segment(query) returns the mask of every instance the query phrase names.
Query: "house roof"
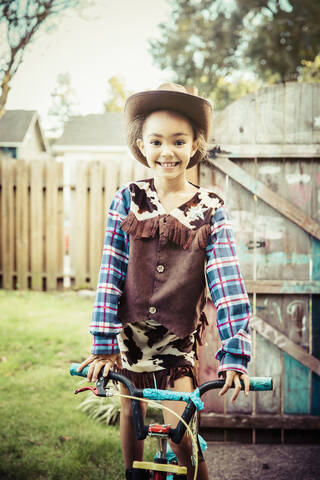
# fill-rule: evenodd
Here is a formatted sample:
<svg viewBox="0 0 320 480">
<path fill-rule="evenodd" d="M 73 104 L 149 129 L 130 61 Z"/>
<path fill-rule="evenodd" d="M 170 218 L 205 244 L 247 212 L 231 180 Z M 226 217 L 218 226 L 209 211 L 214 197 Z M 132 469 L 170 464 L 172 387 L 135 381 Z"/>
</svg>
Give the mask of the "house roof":
<svg viewBox="0 0 320 480">
<path fill-rule="evenodd" d="M 76 116 L 70 117 L 69 121 L 66 124 L 62 136 L 55 142 L 55 146 L 69 146 L 73 145 L 96 146 L 126 146 L 125 135 L 125 126 L 123 112 L 108 112 L 103 114 L 92 114 L 81 116 Z"/>
<path fill-rule="evenodd" d="M 38 113 L 33 110 L 7 110 L 4 114 L 0 119 L 0 144 L 6 144 L 12 143 L 12 146 L 16 146 L 22 143 L 31 124 L 35 115 Z"/>
</svg>

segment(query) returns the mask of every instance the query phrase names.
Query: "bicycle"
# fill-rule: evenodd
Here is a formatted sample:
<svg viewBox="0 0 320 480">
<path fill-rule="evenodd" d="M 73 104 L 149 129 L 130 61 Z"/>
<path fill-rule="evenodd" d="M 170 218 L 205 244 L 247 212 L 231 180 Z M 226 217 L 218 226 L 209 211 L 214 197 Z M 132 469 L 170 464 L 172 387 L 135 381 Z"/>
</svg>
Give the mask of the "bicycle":
<svg viewBox="0 0 320 480">
<path fill-rule="evenodd" d="M 120 382 L 128 389 L 131 402 L 134 426 L 137 440 L 144 440 L 147 436 L 158 437 L 159 455 L 155 457 L 153 462 L 133 461 L 133 480 L 164 480 L 168 479 L 167 474 L 173 475 L 173 479 L 178 480 L 186 479 L 187 471 L 186 467 L 169 463 L 166 457 L 168 438 L 179 444 L 187 428 L 192 435 L 189 425 L 197 410 L 201 410 L 203 406 L 201 396 L 209 390 L 222 388 L 225 381 L 221 379 L 205 382 L 192 392 L 180 392 L 150 388 L 137 389 L 131 381 L 121 374 L 110 371 L 108 377 L 102 377 L 103 368 L 102 368 L 95 386 L 86 386 L 75 390 L 75 394 L 88 390 L 100 397 L 107 397 L 115 394 L 106 388 L 109 380 Z M 187 404 L 181 416 L 179 421 L 175 429 L 166 424 L 155 424 L 145 425 L 140 405 L 140 400 L 150 402 L 167 400 L 178 401 L 183 401 Z M 250 377 L 250 391 L 270 391 L 273 387 L 272 377 Z M 81 372 L 76 372 L 80 364 L 74 362 L 70 367 L 70 374 L 87 377 L 89 366 L 85 367 Z M 202 454 L 197 435 L 196 440 L 191 437 L 195 448 L 195 479 L 197 475 L 198 450 L 201 458 Z M 241 381 L 242 390 L 244 388 L 243 380 Z"/>
</svg>

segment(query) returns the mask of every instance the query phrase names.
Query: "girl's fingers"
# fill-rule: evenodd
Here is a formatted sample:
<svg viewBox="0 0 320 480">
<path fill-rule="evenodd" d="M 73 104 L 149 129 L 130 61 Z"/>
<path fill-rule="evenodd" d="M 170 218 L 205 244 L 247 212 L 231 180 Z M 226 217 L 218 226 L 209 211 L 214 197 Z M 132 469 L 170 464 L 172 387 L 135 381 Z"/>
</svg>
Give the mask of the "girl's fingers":
<svg viewBox="0 0 320 480">
<path fill-rule="evenodd" d="M 95 361 L 93 361 L 90 365 L 87 376 L 87 380 L 90 382 L 93 381 L 92 378 L 95 367 Z"/>
<path fill-rule="evenodd" d="M 231 403 L 234 403 L 240 392 L 242 387 L 241 386 L 240 378 L 243 380 L 245 388 L 244 391 L 245 395 L 248 396 L 250 388 L 250 377 L 246 374 L 240 374 L 242 373 L 236 371 L 228 370 L 226 373 L 226 378 L 225 383 L 219 394 L 220 397 L 226 393 L 232 386 L 233 382 L 235 389 L 233 395 L 231 399 Z"/>
<path fill-rule="evenodd" d="M 112 363 L 111 361 L 107 361 L 104 368 L 103 372 L 103 376 L 106 377 L 108 376 L 110 368 L 112 367 Z"/>
<path fill-rule="evenodd" d="M 90 365 L 88 370 L 87 379 L 89 382 L 93 382 L 97 380 L 99 374 L 103 366 L 108 364 L 108 368 L 104 371 L 103 376 L 107 376 L 110 366 L 114 364 L 113 357 L 118 357 L 115 354 L 111 355 L 93 355 L 93 354 L 80 364 L 77 370 L 79 373 L 85 366 Z"/>
<path fill-rule="evenodd" d="M 225 384 L 224 385 L 222 389 L 219 393 L 219 395 L 220 397 L 226 393 L 231 387 L 232 385 L 235 372 L 234 372 L 230 370 L 228 371 L 227 371 Z"/>
<path fill-rule="evenodd" d="M 89 357 L 80 364 L 77 370 L 79 372 L 81 372 L 82 369 L 90 363 L 92 362 L 93 358 L 92 354 L 90 357 Z"/>
<path fill-rule="evenodd" d="M 102 360 L 95 362 L 95 365 L 92 377 L 92 381 L 95 382 L 98 378 L 100 372 L 105 363 L 103 360 Z"/>
<path fill-rule="evenodd" d="M 234 378 L 234 382 L 235 388 L 234 393 L 231 399 L 231 403 L 235 403 L 234 402 L 238 396 L 238 395 L 241 390 L 241 385 L 239 375 L 238 373 L 235 373 Z"/>
<path fill-rule="evenodd" d="M 240 378 L 243 380 L 245 387 L 245 392 L 244 390 L 245 396 L 247 396 L 249 395 L 250 387 L 250 377 L 248 375 L 244 374 L 242 374 Z"/>
</svg>

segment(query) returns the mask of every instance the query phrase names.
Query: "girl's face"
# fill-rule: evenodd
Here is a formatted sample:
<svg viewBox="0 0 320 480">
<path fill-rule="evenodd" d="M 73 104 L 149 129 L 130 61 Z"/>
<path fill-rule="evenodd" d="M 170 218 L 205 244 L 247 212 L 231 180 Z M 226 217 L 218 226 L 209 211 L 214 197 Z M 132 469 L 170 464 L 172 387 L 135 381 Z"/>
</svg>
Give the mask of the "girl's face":
<svg viewBox="0 0 320 480">
<path fill-rule="evenodd" d="M 194 133 L 191 125 L 187 118 L 173 111 L 162 110 L 151 113 L 146 119 L 143 126 L 142 139 L 137 139 L 137 144 L 141 152 L 145 156 L 150 167 L 156 174 L 174 177 L 182 174 L 186 169 L 191 157 L 197 152 L 197 144 L 194 140 Z"/>
</svg>

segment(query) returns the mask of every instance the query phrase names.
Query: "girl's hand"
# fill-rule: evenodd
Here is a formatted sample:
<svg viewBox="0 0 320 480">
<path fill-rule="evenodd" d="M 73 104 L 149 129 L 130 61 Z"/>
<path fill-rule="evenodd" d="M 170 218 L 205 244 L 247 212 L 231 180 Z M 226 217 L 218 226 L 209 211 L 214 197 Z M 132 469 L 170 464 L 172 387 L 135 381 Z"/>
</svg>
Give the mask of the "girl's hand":
<svg viewBox="0 0 320 480">
<path fill-rule="evenodd" d="M 109 371 L 113 366 L 116 363 L 120 362 L 120 354 L 101 355 L 103 354 L 97 355 L 92 354 L 84 361 L 79 365 L 78 372 L 79 372 L 87 365 L 91 364 L 88 371 L 87 380 L 90 382 L 95 382 L 102 367 L 104 366 L 103 375 L 104 377 L 108 376 Z"/>
<path fill-rule="evenodd" d="M 219 393 L 220 397 L 226 393 L 231 387 L 234 382 L 235 387 L 234 389 L 234 393 L 231 399 L 231 403 L 234 403 L 238 395 L 241 390 L 241 386 L 240 379 L 244 381 L 245 388 L 244 392 L 245 396 L 248 396 L 250 387 L 250 377 L 246 374 L 231 370 L 227 370 L 227 372 L 223 372 L 223 376 L 225 379 L 225 383 L 222 389 Z"/>
</svg>

